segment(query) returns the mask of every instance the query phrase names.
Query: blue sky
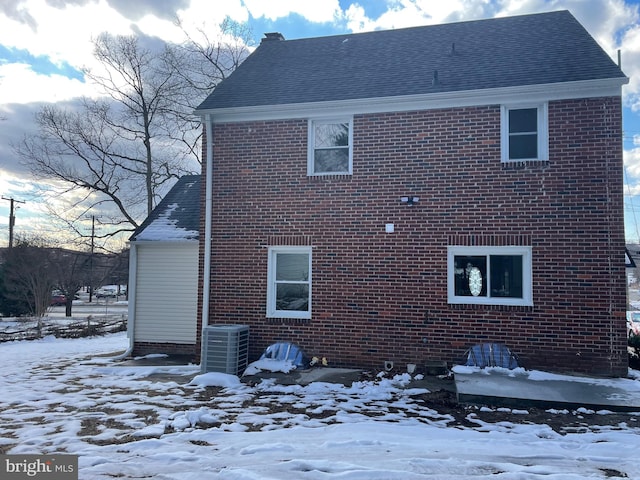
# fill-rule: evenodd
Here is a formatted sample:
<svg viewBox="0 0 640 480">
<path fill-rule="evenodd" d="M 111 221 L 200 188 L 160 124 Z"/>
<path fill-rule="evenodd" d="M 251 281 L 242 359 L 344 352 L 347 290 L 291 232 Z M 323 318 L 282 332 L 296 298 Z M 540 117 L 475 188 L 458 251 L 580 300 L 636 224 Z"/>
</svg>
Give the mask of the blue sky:
<svg viewBox="0 0 640 480">
<path fill-rule="evenodd" d="M 92 84 L 84 79 L 81 67 L 93 65 L 91 39 L 106 30 L 113 34 L 129 34 L 138 32 L 176 42 L 184 40 L 183 34 L 172 22 L 178 15 L 187 28 L 205 28 L 212 38 L 224 17 L 249 25 L 256 46 L 265 32 L 280 32 L 288 39 L 435 24 L 564 9 L 569 9 L 612 58 L 616 59 L 618 49 L 622 54 L 622 68 L 631 81 L 623 89 L 624 112 L 625 208 L 625 225 L 627 240 L 640 242 L 640 27 L 639 0 L 430 0 L 92 0 L 1 0 L 0 5 L 0 196 L 26 201 L 17 212 L 16 231 L 55 237 L 57 230 L 45 213 L 46 204 L 60 210 L 68 208 L 73 199 L 43 196 L 35 187 L 27 169 L 17 159 L 10 145 L 34 130 L 33 115 L 46 102 L 69 104 L 80 95 L 98 96 Z M 0 200 L 0 247 L 8 244 L 9 201 Z"/>
<path fill-rule="evenodd" d="M 26 49 L 12 48 L 8 48 L 4 45 L 0 45 L 0 57 L 3 63 L 21 63 L 30 65 L 35 74 L 46 75 L 58 74 L 70 78 L 74 78 L 79 80 L 83 80 L 83 73 L 79 70 L 66 62 L 53 63 L 49 57 L 45 55 L 34 55 Z"/>
</svg>

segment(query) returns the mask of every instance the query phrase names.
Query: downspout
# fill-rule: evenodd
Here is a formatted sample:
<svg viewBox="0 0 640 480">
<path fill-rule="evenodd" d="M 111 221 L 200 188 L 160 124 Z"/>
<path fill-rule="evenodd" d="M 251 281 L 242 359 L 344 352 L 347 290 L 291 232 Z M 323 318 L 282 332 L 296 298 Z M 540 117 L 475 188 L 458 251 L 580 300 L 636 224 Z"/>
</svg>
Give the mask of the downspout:
<svg viewBox="0 0 640 480">
<path fill-rule="evenodd" d="M 202 308 L 201 321 L 202 333 L 209 320 L 210 300 L 211 270 L 212 214 L 212 184 L 213 174 L 212 170 L 213 166 L 213 132 L 211 114 L 205 114 L 204 118 L 206 138 L 206 153 L 205 202 L 205 223 L 204 240 L 203 279 Z M 205 342 L 201 341 L 201 349 Z M 201 353 L 201 359 L 203 358 Z"/>
<path fill-rule="evenodd" d="M 129 261 L 129 282 L 127 294 L 128 294 L 128 308 L 127 331 L 127 336 L 129 339 L 129 346 L 125 352 L 113 358 L 113 359 L 118 360 L 129 357 L 133 351 L 134 347 L 135 325 L 136 286 L 137 284 L 137 243 L 135 241 L 130 242 Z"/>
</svg>

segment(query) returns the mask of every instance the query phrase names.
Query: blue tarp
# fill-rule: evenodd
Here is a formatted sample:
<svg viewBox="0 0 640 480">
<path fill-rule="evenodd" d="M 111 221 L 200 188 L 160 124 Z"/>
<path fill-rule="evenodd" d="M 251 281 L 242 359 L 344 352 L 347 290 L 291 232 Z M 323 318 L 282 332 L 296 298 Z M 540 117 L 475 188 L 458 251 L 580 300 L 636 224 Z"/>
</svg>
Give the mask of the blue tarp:
<svg viewBox="0 0 640 480">
<path fill-rule="evenodd" d="M 510 369 L 514 369 L 519 367 L 518 359 L 516 355 L 511 352 L 505 345 L 496 343 L 477 344 L 467 351 L 467 359 L 466 366 L 474 366 L 482 368 L 487 367 L 501 367 Z"/>
<path fill-rule="evenodd" d="M 304 368 L 308 367 L 308 361 L 300 347 L 291 343 L 282 342 L 273 344 L 266 348 L 261 358 L 262 359 L 287 360 L 297 367 Z"/>
</svg>

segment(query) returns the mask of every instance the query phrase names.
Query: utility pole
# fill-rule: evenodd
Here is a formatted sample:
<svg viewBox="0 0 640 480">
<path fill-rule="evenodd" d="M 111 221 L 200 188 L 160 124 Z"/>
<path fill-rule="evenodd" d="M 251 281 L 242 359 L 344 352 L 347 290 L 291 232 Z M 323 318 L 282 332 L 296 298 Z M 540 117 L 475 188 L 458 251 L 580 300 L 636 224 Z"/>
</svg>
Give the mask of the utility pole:
<svg viewBox="0 0 640 480">
<path fill-rule="evenodd" d="M 13 234 L 15 222 L 14 207 L 14 203 L 20 203 L 24 204 L 26 201 L 15 200 L 13 197 L 9 198 L 2 196 L 1 198 L 4 200 L 10 201 L 10 205 L 9 228 L 9 249 L 13 248 Z"/>
<path fill-rule="evenodd" d="M 89 290 L 89 303 L 91 303 L 93 299 L 93 280 L 94 260 L 95 238 L 95 223 L 96 219 L 95 215 L 91 215 L 92 225 L 91 233 L 90 254 L 90 267 Z"/>
</svg>

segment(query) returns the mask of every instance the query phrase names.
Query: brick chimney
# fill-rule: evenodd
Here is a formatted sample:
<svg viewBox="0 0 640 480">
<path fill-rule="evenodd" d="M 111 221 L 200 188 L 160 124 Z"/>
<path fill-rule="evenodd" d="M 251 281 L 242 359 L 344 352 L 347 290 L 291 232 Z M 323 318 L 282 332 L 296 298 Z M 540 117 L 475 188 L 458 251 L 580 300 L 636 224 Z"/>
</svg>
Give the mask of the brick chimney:
<svg viewBox="0 0 640 480">
<path fill-rule="evenodd" d="M 281 41 L 285 40 L 284 36 L 280 33 L 278 32 L 274 32 L 272 33 L 265 33 L 265 38 L 261 39 L 261 43 L 269 41 Z"/>
</svg>

